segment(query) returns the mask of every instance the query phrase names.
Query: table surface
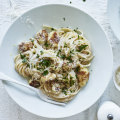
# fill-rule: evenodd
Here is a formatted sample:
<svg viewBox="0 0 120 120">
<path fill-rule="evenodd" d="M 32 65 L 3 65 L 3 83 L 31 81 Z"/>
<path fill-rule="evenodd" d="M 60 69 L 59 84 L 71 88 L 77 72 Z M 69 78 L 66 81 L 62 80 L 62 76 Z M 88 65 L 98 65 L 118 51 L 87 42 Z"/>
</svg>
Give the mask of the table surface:
<svg viewBox="0 0 120 120">
<path fill-rule="evenodd" d="M 109 21 L 107 14 L 107 0 L 86 0 L 86 2 L 83 2 L 83 0 L 17 0 L 12 0 L 14 4 L 13 5 L 14 9 L 11 8 L 10 0 L 0 0 L 0 40 L 1 42 L 2 38 L 9 26 L 14 20 L 17 17 L 24 12 L 34 7 L 46 4 L 52 4 L 50 3 L 56 4 L 54 3 L 67 4 L 79 8 L 84 11 L 90 15 L 101 25 L 107 36 L 109 41 L 110 41 L 112 47 L 114 60 L 113 71 L 113 72 L 120 63 L 120 53 L 119 55 L 120 47 L 120 42 L 114 35 L 112 31 L 110 26 Z M 0 83 L 0 120 L 49 120 L 46 118 L 40 117 L 32 114 L 26 111 L 15 103 L 8 95 L 3 86 L 1 82 Z M 97 120 L 97 111 L 101 103 L 102 103 L 107 100 L 111 100 L 116 103 L 120 106 L 120 94 L 116 89 L 114 86 L 113 81 L 113 79 L 112 78 L 106 90 L 102 96 L 92 107 L 81 113 L 68 118 L 64 118 L 61 120 Z M 70 4 L 70 1 L 73 2 Z"/>
</svg>

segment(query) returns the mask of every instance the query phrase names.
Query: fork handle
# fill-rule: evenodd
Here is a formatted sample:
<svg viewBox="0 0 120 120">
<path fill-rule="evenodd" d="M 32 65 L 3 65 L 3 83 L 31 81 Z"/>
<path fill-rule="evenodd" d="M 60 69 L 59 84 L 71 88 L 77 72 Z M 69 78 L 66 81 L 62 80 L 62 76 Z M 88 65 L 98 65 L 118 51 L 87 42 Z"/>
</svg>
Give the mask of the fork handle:
<svg viewBox="0 0 120 120">
<path fill-rule="evenodd" d="M 15 80 L 12 78 L 11 78 L 3 73 L 1 71 L 0 73 L 0 80 L 5 81 L 6 81 L 20 85 L 28 88 L 35 92 L 37 91 L 36 88 L 34 88 L 30 86 Z"/>
<path fill-rule="evenodd" d="M 6 81 L 20 85 L 28 88 L 32 90 L 36 93 L 38 93 L 38 90 L 37 89 L 23 83 L 17 81 L 12 78 L 11 78 L 3 73 L 1 71 L 0 74 L 0 80 L 5 81 Z M 47 99 L 43 97 L 40 99 L 46 102 L 47 102 L 58 105 L 65 106 L 65 103 L 61 103 L 54 101 L 53 101 L 49 99 L 48 100 L 48 96 Z M 44 94 L 40 91 L 39 90 L 40 94 Z"/>
</svg>

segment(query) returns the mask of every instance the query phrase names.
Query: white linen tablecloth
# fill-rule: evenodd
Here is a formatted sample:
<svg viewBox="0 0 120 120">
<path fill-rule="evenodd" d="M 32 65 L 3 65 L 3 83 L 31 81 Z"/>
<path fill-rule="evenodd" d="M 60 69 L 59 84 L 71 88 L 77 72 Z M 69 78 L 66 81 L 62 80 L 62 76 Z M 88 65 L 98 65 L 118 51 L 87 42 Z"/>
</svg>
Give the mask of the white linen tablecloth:
<svg viewBox="0 0 120 120">
<path fill-rule="evenodd" d="M 0 0 L 0 41 L 1 41 L 3 36 L 11 23 L 13 22 L 15 18 L 24 12 L 30 9 L 31 8 L 45 4 L 57 3 L 64 4 L 69 4 L 69 5 L 77 7 L 86 12 L 90 15 L 101 25 L 107 36 L 112 46 L 114 61 L 113 72 L 116 68 L 120 63 L 120 53 L 119 55 L 120 47 L 120 41 L 116 39 L 111 29 L 107 15 L 107 0 L 86 0 L 86 2 L 83 2 L 83 0 L 13 0 L 14 2 L 14 6 L 13 4 L 14 10 L 11 9 L 10 1 L 8 0 Z M 0 83 L 0 120 L 48 120 L 47 118 L 43 118 L 32 114 L 26 111 L 17 105 L 8 95 L 3 86 L 1 82 Z M 105 101 L 107 100 L 111 100 L 118 104 L 120 107 L 120 92 L 118 92 L 114 86 L 113 81 L 113 79 L 111 79 L 111 81 L 108 86 L 105 92 L 102 96 L 92 107 L 85 111 L 81 113 L 68 118 L 64 118 L 60 120 L 97 120 L 97 114 L 96 114 L 100 104 Z M 70 1 L 72 2 L 70 5 Z"/>
</svg>

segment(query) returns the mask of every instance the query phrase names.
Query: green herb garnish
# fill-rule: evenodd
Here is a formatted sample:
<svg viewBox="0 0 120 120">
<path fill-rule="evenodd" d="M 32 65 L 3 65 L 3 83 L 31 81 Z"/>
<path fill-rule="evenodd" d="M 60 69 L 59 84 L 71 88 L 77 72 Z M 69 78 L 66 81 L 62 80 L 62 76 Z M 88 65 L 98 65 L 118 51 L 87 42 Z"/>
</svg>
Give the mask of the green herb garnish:
<svg viewBox="0 0 120 120">
<path fill-rule="evenodd" d="M 79 36 L 78 34 L 78 38 L 79 40 Z"/>
<path fill-rule="evenodd" d="M 34 40 L 31 40 L 32 43 L 34 43 Z"/>
<path fill-rule="evenodd" d="M 79 72 L 80 68 L 79 66 L 75 68 L 75 72 Z"/>
<path fill-rule="evenodd" d="M 67 89 L 66 88 L 62 88 L 62 92 L 66 95 L 67 95 L 67 90 L 66 92 Z"/>
<path fill-rule="evenodd" d="M 79 66 L 75 68 L 75 72 L 79 72 L 80 68 Z"/>
<path fill-rule="evenodd" d="M 27 63 L 27 59 L 25 58 L 23 58 L 22 63 Z"/>
<path fill-rule="evenodd" d="M 57 55 L 59 58 L 59 54 L 61 53 L 61 50 L 58 50 Z"/>
<path fill-rule="evenodd" d="M 79 38 L 83 40 L 84 39 L 82 36 Z"/>
<path fill-rule="evenodd" d="M 64 16 L 63 18 L 64 22 L 66 20 Z"/>
<path fill-rule="evenodd" d="M 73 86 L 75 82 L 74 80 L 70 80 L 70 86 Z"/>
<path fill-rule="evenodd" d="M 68 74 L 64 76 L 63 79 L 68 80 Z"/>
<path fill-rule="evenodd" d="M 51 28 L 51 30 L 56 30 L 53 28 Z"/>
<path fill-rule="evenodd" d="M 88 46 L 89 45 L 81 45 L 80 47 L 79 45 L 77 51 L 80 52 Z"/>
<path fill-rule="evenodd" d="M 71 93 L 75 92 L 75 90 L 70 90 Z"/>
<path fill-rule="evenodd" d="M 43 55 L 45 53 L 42 51 L 40 51 L 41 55 Z"/>
<path fill-rule="evenodd" d="M 72 3 L 70 0 L 70 5 Z"/>
<path fill-rule="evenodd" d="M 86 0 L 83 0 L 84 3 Z"/>
<path fill-rule="evenodd" d="M 38 64 L 46 67 L 49 67 L 51 64 L 51 60 L 44 59 Z"/>
<path fill-rule="evenodd" d="M 70 54 L 68 57 L 65 58 L 70 62 L 73 62 L 72 57 Z"/>
<path fill-rule="evenodd" d="M 37 54 L 36 58 L 39 58 L 40 56 L 41 55 Z"/>
<path fill-rule="evenodd" d="M 73 30 L 73 31 L 77 33 L 78 31 L 78 26 L 77 28 Z"/>
<path fill-rule="evenodd" d="M 70 54 L 74 54 L 74 49 L 72 50 L 70 50 Z"/>
<path fill-rule="evenodd" d="M 37 51 L 33 51 L 33 54 L 37 53 L 35 52 Z"/>
<path fill-rule="evenodd" d="M 46 70 L 42 73 L 45 77 L 48 73 L 48 70 Z"/>
<path fill-rule="evenodd" d="M 40 70 L 40 67 L 37 67 L 37 70 Z"/>
<path fill-rule="evenodd" d="M 25 58 L 25 54 L 24 56 L 21 52 L 20 55 L 21 59 L 24 59 Z"/>
<path fill-rule="evenodd" d="M 75 29 L 72 31 L 77 32 L 77 30 Z"/>
<path fill-rule="evenodd" d="M 27 62 L 27 67 L 29 67 L 30 69 L 30 64 L 28 63 Z"/>
<path fill-rule="evenodd" d="M 66 42 L 65 44 L 64 42 L 64 48 L 68 47 Z"/>
<path fill-rule="evenodd" d="M 71 81 L 73 78 L 71 75 L 70 77 Z"/>
<path fill-rule="evenodd" d="M 66 95 L 67 95 L 67 91 L 63 90 L 65 91 L 61 91 Z"/>
<path fill-rule="evenodd" d="M 65 55 L 61 55 L 61 58 L 64 59 L 67 57 Z"/>
<path fill-rule="evenodd" d="M 46 41 L 44 45 L 46 46 L 44 47 L 48 47 L 49 45 L 47 41 Z"/>
</svg>

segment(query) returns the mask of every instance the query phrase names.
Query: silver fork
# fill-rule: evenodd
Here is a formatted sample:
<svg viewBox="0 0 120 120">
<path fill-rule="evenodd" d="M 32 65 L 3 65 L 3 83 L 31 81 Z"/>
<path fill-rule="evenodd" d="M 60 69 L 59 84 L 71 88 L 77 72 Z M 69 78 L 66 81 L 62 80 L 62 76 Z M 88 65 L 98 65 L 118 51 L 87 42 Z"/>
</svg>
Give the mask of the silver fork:
<svg viewBox="0 0 120 120">
<path fill-rule="evenodd" d="M 57 105 L 64 106 L 67 104 L 65 103 L 63 103 L 54 101 L 49 97 L 44 94 L 43 94 L 41 90 L 30 86 L 17 81 L 12 78 L 11 78 L 3 73 L 0 72 L 0 80 L 5 81 L 6 81 L 20 85 L 26 87 L 30 89 L 36 93 L 37 93 L 37 94 L 41 100 L 42 100 L 49 103 Z"/>
</svg>

